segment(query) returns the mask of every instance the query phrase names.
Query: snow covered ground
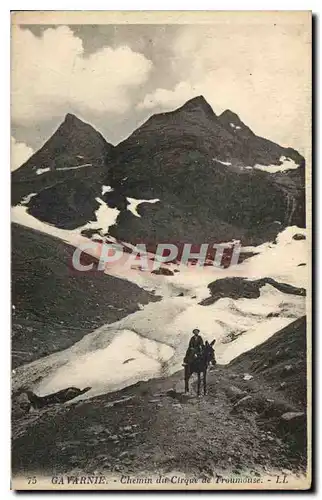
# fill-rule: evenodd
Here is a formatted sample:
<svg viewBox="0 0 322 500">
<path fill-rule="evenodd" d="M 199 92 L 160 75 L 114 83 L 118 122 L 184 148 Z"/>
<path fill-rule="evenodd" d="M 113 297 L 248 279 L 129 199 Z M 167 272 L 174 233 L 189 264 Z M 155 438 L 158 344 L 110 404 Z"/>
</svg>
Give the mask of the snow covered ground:
<svg viewBox="0 0 322 500">
<path fill-rule="evenodd" d="M 85 398 L 121 388 L 138 381 L 169 374 L 181 368 L 182 359 L 193 329 L 199 327 L 204 338 L 210 341 L 216 338 L 216 356 L 218 363 L 226 364 L 237 356 L 263 342 L 280 329 L 305 314 L 306 302 L 305 297 L 282 293 L 269 284 L 262 287 L 260 297 L 255 299 L 242 298 L 235 300 L 225 297 L 208 306 L 199 305 L 199 301 L 209 296 L 208 284 L 218 279 L 229 277 L 243 277 L 250 280 L 267 277 L 302 288 L 307 288 L 309 279 L 307 239 L 292 238 L 297 234 L 306 235 L 306 230 L 293 226 L 287 228 L 279 234 L 275 243 L 265 243 L 257 247 L 248 247 L 243 250 L 255 252 L 254 256 L 237 265 L 225 269 L 178 265 L 169 265 L 170 269 L 178 271 L 172 276 L 154 275 L 147 271 L 114 266 L 106 271 L 110 274 L 129 280 L 148 290 L 153 290 L 164 298 L 159 302 L 149 303 L 138 311 L 115 323 L 103 326 L 85 337 L 70 348 L 18 368 L 13 379 L 13 387 L 29 386 L 42 395 L 74 385 L 81 388 L 91 386 L 92 390 L 81 397 Z M 12 208 L 12 220 L 47 233 L 75 245 L 88 240 L 80 235 L 85 226 L 71 231 L 59 229 L 39 221 L 27 213 L 26 206 Z M 106 211 L 105 203 L 101 200 L 96 215 L 97 221 L 89 223 L 85 227 L 107 226 L 116 214 Z"/>
</svg>

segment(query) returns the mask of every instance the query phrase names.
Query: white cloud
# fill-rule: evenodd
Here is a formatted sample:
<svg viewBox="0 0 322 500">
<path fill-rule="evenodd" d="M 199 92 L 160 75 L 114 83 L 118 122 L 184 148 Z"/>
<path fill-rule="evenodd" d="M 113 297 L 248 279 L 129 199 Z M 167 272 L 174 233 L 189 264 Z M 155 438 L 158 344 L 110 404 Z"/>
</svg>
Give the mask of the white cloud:
<svg viewBox="0 0 322 500">
<path fill-rule="evenodd" d="M 228 24 L 218 24 L 214 26 L 184 26 L 173 43 L 171 62 L 169 69 L 177 78 L 177 83 L 170 88 L 157 88 L 143 99 L 136 108 L 156 111 L 172 109 L 183 104 L 190 98 L 203 94 L 216 113 L 220 113 L 227 108 L 233 110 L 257 133 L 283 144 L 295 147 L 305 146 L 304 139 L 310 127 L 310 45 L 308 29 L 302 24 L 278 24 L 274 26 L 265 22 L 259 25 L 249 24 L 232 25 Z"/>
<path fill-rule="evenodd" d="M 121 46 L 116 48 L 102 47 L 96 52 L 85 56 L 82 41 L 68 26 L 60 26 L 56 28 L 45 29 L 41 37 L 35 36 L 30 30 L 13 27 L 12 42 L 12 119 L 21 125 L 48 119 L 49 116 L 58 115 L 65 112 L 67 106 L 72 107 L 76 113 L 90 111 L 98 114 L 107 112 L 122 113 L 128 110 L 131 105 L 131 89 L 140 86 L 146 82 L 153 64 L 143 55 L 133 51 L 127 46 Z"/>
<path fill-rule="evenodd" d="M 24 143 L 20 142 L 17 142 L 14 137 L 11 137 L 11 170 L 13 171 L 17 169 L 25 162 L 31 157 L 34 152 L 33 149 L 28 146 Z"/>
</svg>

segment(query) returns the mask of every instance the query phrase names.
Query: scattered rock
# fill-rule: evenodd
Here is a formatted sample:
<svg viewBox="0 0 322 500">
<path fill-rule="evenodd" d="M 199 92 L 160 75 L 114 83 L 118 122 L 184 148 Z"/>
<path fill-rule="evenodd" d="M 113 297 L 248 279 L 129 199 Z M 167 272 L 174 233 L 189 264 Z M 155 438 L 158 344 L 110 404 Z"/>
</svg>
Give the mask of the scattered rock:
<svg viewBox="0 0 322 500">
<path fill-rule="evenodd" d="M 225 390 L 226 393 L 229 398 L 229 399 L 234 400 L 240 399 L 247 395 L 247 392 L 237 387 L 232 385 L 232 386 L 227 387 Z"/>
<path fill-rule="evenodd" d="M 282 372 L 283 375 L 288 375 L 294 372 L 295 368 L 294 369 L 293 365 L 289 364 L 287 365 L 285 365 Z"/>
<path fill-rule="evenodd" d="M 127 438 L 132 439 L 133 439 L 140 434 L 138 433 L 140 432 L 133 432 L 135 433 L 127 434 Z"/>
<path fill-rule="evenodd" d="M 243 379 L 243 380 L 248 381 L 252 379 L 253 377 L 253 376 L 247 373 L 245 373 Z"/>
<path fill-rule="evenodd" d="M 124 362 L 123 360 L 123 364 L 127 364 L 127 363 L 135 360 L 135 358 L 130 358 L 126 359 Z"/>
<path fill-rule="evenodd" d="M 178 297 L 183 297 L 184 295 L 184 293 L 182 292 L 178 294 Z"/>
<path fill-rule="evenodd" d="M 166 395 L 170 397 L 175 398 L 177 395 L 176 391 L 174 389 L 170 389 L 166 391 Z"/>
<path fill-rule="evenodd" d="M 280 313 L 278 312 L 272 312 L 268 314 L 267 317 L 267 318 L 278 317 L 280 316 Z"/>
<path fill-rule="evenodd" d="M 281 417 L 278 424 L 278 429 L 282 435 L 287 435 L 291 434 L 295 440 L 303 446 L 305 442 L 306 416 L 304 412 L 285 412 Z"/>
<path fill-rule="evenodd" d="M 155 270 L 151 272 L 151 274 L 160 275 L 169 276 L 173 276 L 174 274 L 170 269 L 162 267 L 159 267 L 161 268 Z"/>
<path fill-rule="evenodd" d="M 100 425 L 95 425 L 91 427 L 88 429 L 88 433 L 96 435 L 101 433 L 105 431 L 105 427 L 104 426 L 99 424 Z"/>
<path fill-rule="evenodd" d="M 248 395 L 246 396 L 245 396 L 241 399 L 238 401 L 233 405 L 234 409 L 239 408 L 237 409 L 244 408 L 249 408 L 251 405 L 253 401 L 252 398 L 252 396 Z"/>
<path fill-rule="evenodd" d="M 286 412 L 288 413 L 284 413 L 281 417 L 281 419 L 287 422 L 294 420 L 305 420 L 305 413 L 303 412 Z"/>
<path fill-rule="evenodd" d="M 305 235 L 300 233 L 297 233 L 293 235 L 293 239 L 297 241 L 301 240 L 305 240 L 306 238 L 306 236 Z"/>
</svg>

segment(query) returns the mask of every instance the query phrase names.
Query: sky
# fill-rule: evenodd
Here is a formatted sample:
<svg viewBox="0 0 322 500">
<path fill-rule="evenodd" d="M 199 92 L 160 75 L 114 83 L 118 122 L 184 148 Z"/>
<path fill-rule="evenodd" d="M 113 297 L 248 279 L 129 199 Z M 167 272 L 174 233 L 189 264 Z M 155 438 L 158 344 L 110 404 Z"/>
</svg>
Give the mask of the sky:
<svg viewBox="0 0 322 500">
<path fill-rule="evenodd" d="M 12 98 L 11 102 L 12 126 L 12 169 L 17 168 L 52 135 L 69 111 L 98 129 L 110 143 L 116 144 L 121 141 L 153 114 L 174 109 L 194 96 L 203 95 L 217 114 L 230 108 L 256 133 L 282 145 L 293 147 L 303 154 L 307 153 L 307 131 L 310 127 L 310 36 L 308 27 L 300 16 L 297 21 L 288 22 L 286 17 L 280 17 L 279 22 L 241 23 L 222 22 L 214 24 L 178 24 L 16 25 L 12 26 Z"/>
</svg>

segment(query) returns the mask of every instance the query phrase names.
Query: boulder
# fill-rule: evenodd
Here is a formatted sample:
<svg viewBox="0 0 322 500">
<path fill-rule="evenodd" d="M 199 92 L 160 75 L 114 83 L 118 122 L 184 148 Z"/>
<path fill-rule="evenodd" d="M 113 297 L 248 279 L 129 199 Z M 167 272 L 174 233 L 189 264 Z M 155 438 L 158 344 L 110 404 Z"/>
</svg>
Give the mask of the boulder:
<svg viewBox="0 0 322 500">
<path fill-rule="evenodd" d="M 31 408 L 31 404 L 28 399 L 27 395 L 25 393 L 21 393 L 18 397 L 14 398 L 12 405 L 12 417 L 16 419 L 20 418 L 27 414 L 30 410 Z"/>
<path fill-rule="evenodd" d="M 230 400 L 236 401 L 239 399 L 240 399 L 247 395 L 247 392 L 233 385 L 226 388 L 225 391 Z"/>
<path fill-rule="evenodd" d="M 252 396 L 248 395 L 246 396 L 245 396 L 241 399 L 240 399 L 234 404 L 233 408 L 236 409 L 240 409 L 249 408 L 253 405 L 253 401 Z"/>
<path fill-rule="evenodd" d="M 305 445 L 306 439 L 306 416 L 304 412 L 289 411 L 282 414 L 278 422 L 277 428 L 279 433 L 283 436 L 288 436 L 288 439 L 291 439 L 293 442 L 292 446 L 295 446 L 302 450 Z"/>
<path fill-rule="evenodd" d="M 160 268 L 153 271 L 152 270 L 152 274 L 159 275 L 169 276 L 173 276 L 175 274 L 169 269 L 164 267 L 160 267 Z"/>
<path fill-rule="evenodd" d="M 286 412 L 288 413 L 284 413 L 281 417 L 281 421 L 282 420 L 286 422 L 295 421 L 305 421 L 305 413 L 303 412 Z"/>
<path fill-rule="evenodd" d="M 300 233 L 297 233 L 293 235 L 293 239 L 297 241 L 301 240 L 305 240 L 306 238 L 306 236 L 305 235 Z"/>
</svg>

